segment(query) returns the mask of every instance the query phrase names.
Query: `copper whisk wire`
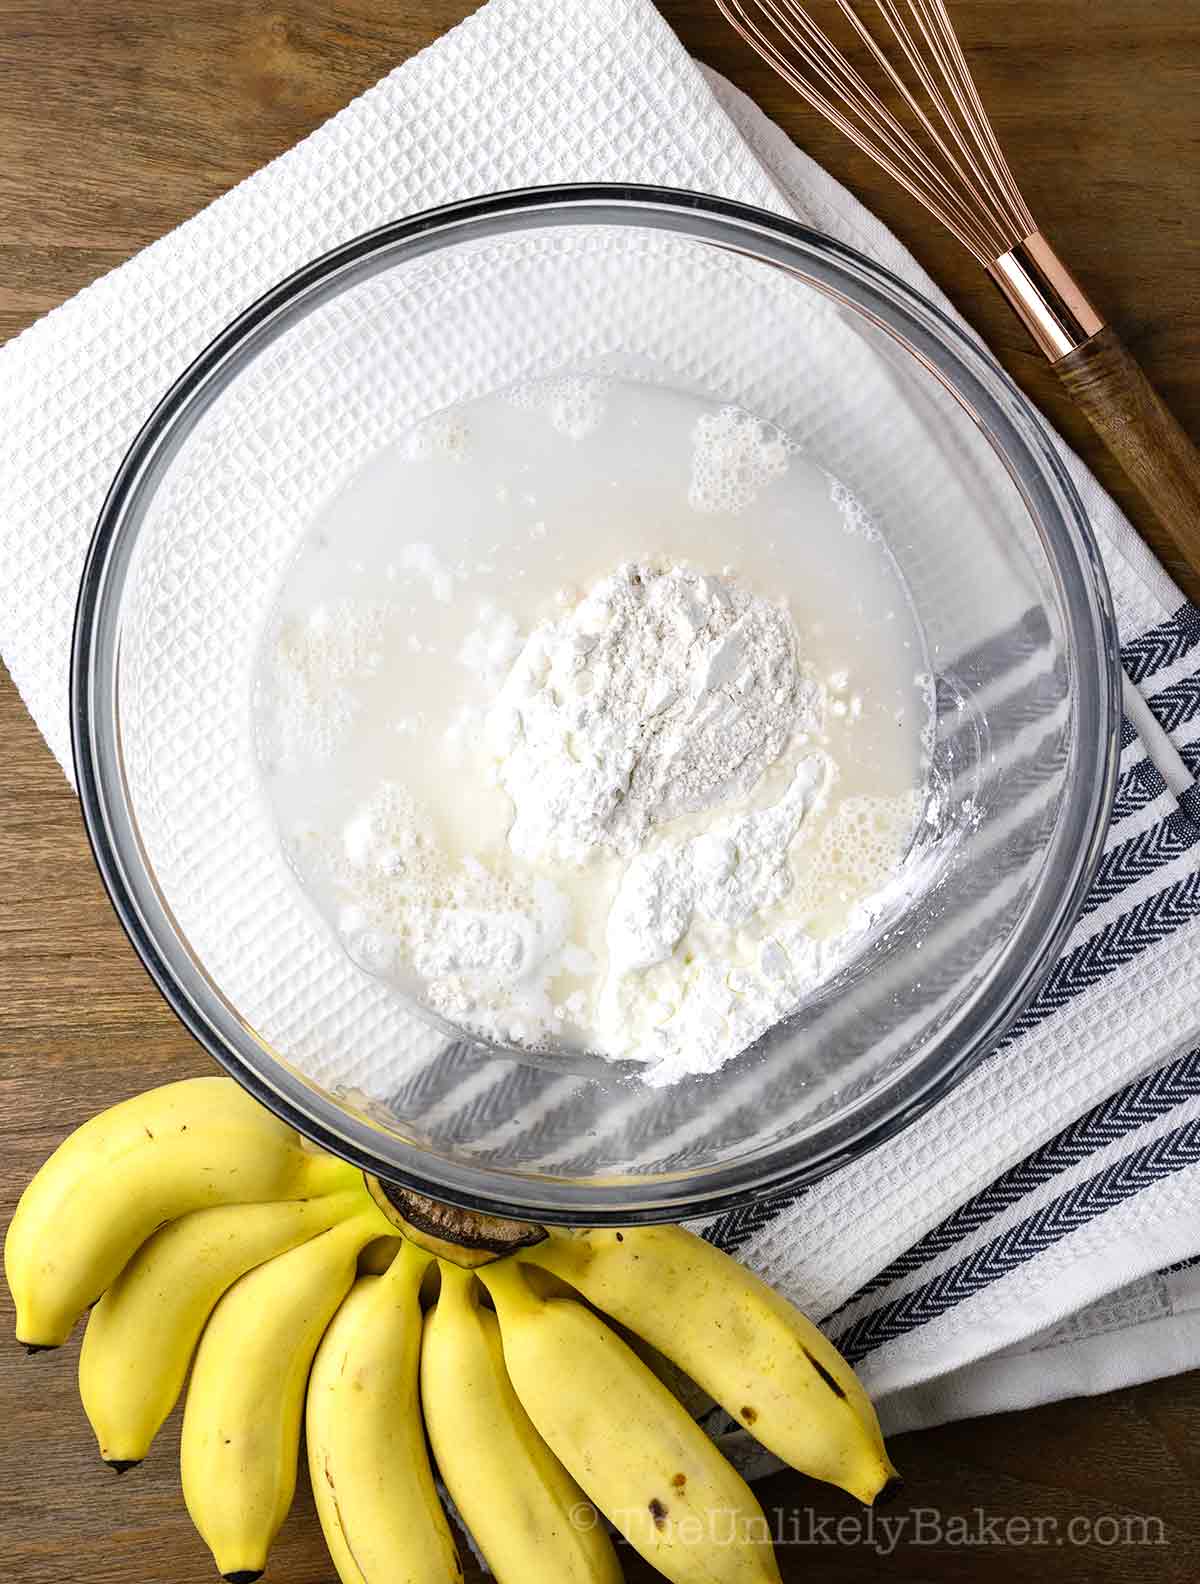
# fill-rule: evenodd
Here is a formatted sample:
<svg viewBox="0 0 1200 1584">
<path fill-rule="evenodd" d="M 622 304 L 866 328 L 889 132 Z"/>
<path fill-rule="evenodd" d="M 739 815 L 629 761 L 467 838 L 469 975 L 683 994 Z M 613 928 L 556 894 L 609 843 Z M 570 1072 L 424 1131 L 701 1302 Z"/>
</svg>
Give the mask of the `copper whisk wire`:
<svg viewBox="0 0 1200 1584">
<path fill-rule="evenodd" d="M 984 108 L 943 0 L 715 0 L 727 20 L 788 84 L 949 230 L 983 266 L 1060 378 L 1066 390 L 1155 513 L 1191 592 L 1200 589 L 1200 454 L 1133 358 L 1037 226 L 1017 186 Z"/>
<path fill-rule="evenodd" d="M 863 0 L 828 0 L 865 48 L 916 124 L 911 131 L 799 0 L 715 0 L 732 25 L 806 101 L 887 172 L 950 231 L 986 268 L 1038 229 L 1017 186 L 985 112 L 943 0 L 873 0 L 873 9 Z M 909 82 L 877 36 L 880 18 L 915 85 Z M 875 17 L 875 32 L 863 18 L 863 10 Z"/>
</svg>

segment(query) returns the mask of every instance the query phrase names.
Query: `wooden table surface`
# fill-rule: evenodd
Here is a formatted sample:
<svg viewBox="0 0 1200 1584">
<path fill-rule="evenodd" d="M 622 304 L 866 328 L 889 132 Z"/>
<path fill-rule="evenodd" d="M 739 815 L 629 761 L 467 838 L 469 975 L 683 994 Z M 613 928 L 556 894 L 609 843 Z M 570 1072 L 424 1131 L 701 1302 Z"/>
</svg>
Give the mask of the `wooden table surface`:
<svg viewBox="0 0 1200 1584">
<path fill-rule="evenodd" d="M 467 0 L 186 0 L 0 0 L 0 339 L 6 338 L 287 147 L 470 9 Z M 1030 204 L 1193 434 L 1200 431 L 1200 305 L 1196 291 L 1196 239 L 1200 234 L 1200 5 L 1191 0 L 958 0 L 951 6 L 977 77 Z M 894 1451 L 910 1482 L 891 1515 L 911 1515 L 898 1546 L 821 1520 L 855 1515 L 853 1503 L 790 1474 L 764 1484 L 764 1506 L 779 1513 L 783 1578 L 1009 1581 L 1194 1580 L 1200 1576 L 1200 1374 L 1111 1394 L 899 1438 Z M 20 1188 L 63 1133 L 103 1106 L 148 1085 L 206 1070 L 207 1061 L 167 1013 L 115 923 L 91 864 L 74 801 L 6 677 L 0 675 L 0 1218 L 5 1224 Z M 119 1483 L 96 1459 L 73 1383 L 76 1346 L 32 1359 L 0 1341 L 0 1575 L 11 1584 L 206 1584 L 215 1574 L 182 1508 L 176 1466 L 177 1420 L 147 1463 Z M 691 51 L 729 75 L 898 232 L 1034 398 L 1093 465 L 1146 533 L 1151 528 L 977 268 L 861 158 L 789 96 L 728 31 L 707 0 L 663 0 L 663 11 Z M 332 1584 L 307 1489 L 301 1491 L 268 1575 L 287 1584 Z M 11 1336 L 11 1307 L 4 1293 L 0 1335 Z M 658 1577 L 632 1558 L 629 1580 Z M 957 1516 L 982 1544 L 953 1533 Z"/>
</svg>

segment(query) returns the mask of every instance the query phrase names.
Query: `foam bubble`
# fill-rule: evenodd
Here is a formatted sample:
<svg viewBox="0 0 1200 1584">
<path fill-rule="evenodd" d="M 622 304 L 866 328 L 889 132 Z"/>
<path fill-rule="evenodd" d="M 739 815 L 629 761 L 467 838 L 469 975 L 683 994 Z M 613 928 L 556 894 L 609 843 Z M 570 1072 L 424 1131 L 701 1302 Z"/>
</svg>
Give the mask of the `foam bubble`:
<svg viewBox="0 0 1200 1584">
<path fill-rule="evenodd" d="M 815 842 L 796 852 L 797 893 L 806 904 L 818 906 L 831 896 L 844 902 L 879 891 L 894 875 L 910 844 L 920 810 L 916 792 L 909 792 L 897 797 L 851 795 L 836 805 Z"/>
<path fill-rule="evenodd" d="M 402 450 L 407 459 L 413 461 L 427 460 L 433 457 L 445 457 L 457 461 L 463 458 L 469 439 L 469 428 L 459 412 L 451 408 L 433 415 L 413 428 L 402 442 Z"/>
<path fill-rule="evenodd" d="M 739 513 L 751 504 L 763 488 L 788 471 L 790 446 L 783 432 L 735 406 L 726 406 L 714 413 L 701 415 L 692 432 L 692 459 L 688 501 L 695 510 L 706 513 Z"/>
<path fill-rule="evenodd" d="M 546 380 L 532 382 L 516 387 L 507 394 L 512 405 L 542 413 L 556 432 L 575 441 L 584 439 L 598 428 L 606 413 L 608 400 L 608 381 L 595 375 L 565 374 Z"/>
<path fill-rule="evenodd" d="M 830 478 L 830 500 L 840 514 L 843 529 L 848 535 L 861 537 L 869 541 L 878 541 L 881 536 L 878 526 L 866 508 L 840 480 Z"/>
</svg>

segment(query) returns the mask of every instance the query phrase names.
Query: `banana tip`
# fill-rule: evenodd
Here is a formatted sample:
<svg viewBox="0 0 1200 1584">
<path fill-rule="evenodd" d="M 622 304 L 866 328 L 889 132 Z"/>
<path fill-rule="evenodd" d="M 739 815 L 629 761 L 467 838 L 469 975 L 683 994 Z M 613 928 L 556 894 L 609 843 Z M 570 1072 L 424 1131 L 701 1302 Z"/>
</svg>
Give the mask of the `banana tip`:
<svg viewBox="0 0 1200 1584">
<path fill-rule="evenodd" d="M 263 1576 L 263 1570 L 240 1570 L 223 1574 L 222 1577 L 226 1584 L 253 1584 Z"/>
<path fill-rule="evenodd" d="M 55 1350 L 58 1344 L 36 1344 L 24 1343 L 26 1356 L 33 1356 L 42 1353 Z"/>
<path fill-rule="evenodd" d="M 897 1498 L 905 1483 L 902 1477 L 897 1473 L 893 1472 L 887 1479 L 876 1495 L 871 1506 L 881 1506 L 889 1504 Z"/>
<path fill-rule="evenodd" d="M 131 1459 L 127 1460 L 117 1459 L 105 1459 L 106 1464 L 114 1473 L 121 1475 L 140 1464 L 141 1459 Z"/>
</svg>

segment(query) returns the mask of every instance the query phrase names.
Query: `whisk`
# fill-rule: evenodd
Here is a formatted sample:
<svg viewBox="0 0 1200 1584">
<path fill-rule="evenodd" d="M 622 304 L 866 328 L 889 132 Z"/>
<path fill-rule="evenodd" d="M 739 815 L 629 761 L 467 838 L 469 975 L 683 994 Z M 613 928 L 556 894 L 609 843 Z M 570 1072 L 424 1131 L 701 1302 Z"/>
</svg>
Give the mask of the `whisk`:
<svg viewBox="0 0 1200 1584">
<path fill-rule="evenodd" d="M 800 94 L 939 220 L 986 269 L 1050 362 L 1062 383 L 1156 515 L 1196 579 L 1200 579 L 1200 455 L 1133 358 L 1049 245 L 1027 207 L 989 122 L 943 0 L 822 0 L 824 9 L 866 71 L 866 75 L 800 0 L 715 0 L 740 35 Z"/>
</svg>

